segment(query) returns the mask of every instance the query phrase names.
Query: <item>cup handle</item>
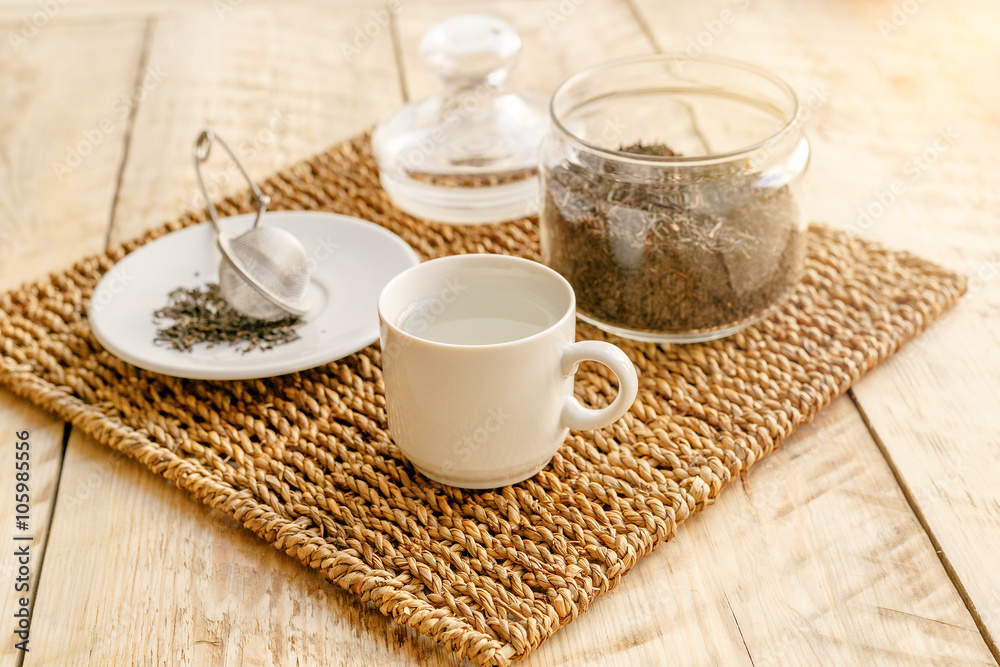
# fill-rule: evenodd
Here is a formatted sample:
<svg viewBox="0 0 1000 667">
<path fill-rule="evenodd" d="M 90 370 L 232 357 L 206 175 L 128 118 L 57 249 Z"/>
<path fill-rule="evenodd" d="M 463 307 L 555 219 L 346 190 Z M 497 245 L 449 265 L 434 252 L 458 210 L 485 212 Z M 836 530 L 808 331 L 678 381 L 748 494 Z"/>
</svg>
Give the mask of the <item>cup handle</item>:
<svg viewBox="0 0 1000 667">
<path fill-rule="evenodd" d="M 572 394 L 566 399 L 561 415 L 562 425 L 575 430 L 588 430 L 604 427 L 614 422 L 627 412 L 637 396 L 638 380 L 633 364 L 623 351 L 614 345 L 603 341 L 581 341 L 572 344 L 564 351 L 561 362 L 561 369 L 564 375 L 573 376 L 582 361 L 596 361 L 610 368 L 618 380 L 618 394 L 610 405 L 601 409 L 585 408 Z"/>
</svg>

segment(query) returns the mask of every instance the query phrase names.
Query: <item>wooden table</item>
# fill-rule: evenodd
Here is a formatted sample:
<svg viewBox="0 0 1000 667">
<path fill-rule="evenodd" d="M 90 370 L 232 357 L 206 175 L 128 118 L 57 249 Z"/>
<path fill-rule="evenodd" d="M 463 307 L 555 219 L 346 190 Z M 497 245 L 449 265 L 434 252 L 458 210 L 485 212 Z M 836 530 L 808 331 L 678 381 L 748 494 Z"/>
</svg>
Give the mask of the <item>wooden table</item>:
<svg viewBox="0 0 1000 667">
<path fill-rule="evenodd" d="M 473 10 L 502 15 L 521 30 L 526 44 L 516 83 L 548 92 L 568 74 L 608 58 L 660 50 L 688 50 L 751 60 L 787 78 L 801 94 L 813 147 L 810 215 L 937 260 L 972 277 L 969 295 L 956 310 L 819 416 L 637 567 L 618 587 L 529 658 L 529 665 L 995 664 L 1000 655 L 1000 178 L 1000 5 L 994 0 L 814 0 L 572 0 L 339 2 L 226 0 L 131 2 L 124 0 L 0 2 L 0 288 L 38 277 L 200 204 L 189 152 L 198 129 L 210 125 L 234 142 L 256 178 L 358 132 L 405 101 L 434 90 L 415 53 L 422 31 L 444 17 Z M 451 655 L 394 623 L 139 466 L 7 393 L 0 393 L 2 570 L 0 665 L 453 665 Z M 31 653 L 14 650 L 13 474 L 13 438 L 29 429 L 33 464 Z"/>
</svg>

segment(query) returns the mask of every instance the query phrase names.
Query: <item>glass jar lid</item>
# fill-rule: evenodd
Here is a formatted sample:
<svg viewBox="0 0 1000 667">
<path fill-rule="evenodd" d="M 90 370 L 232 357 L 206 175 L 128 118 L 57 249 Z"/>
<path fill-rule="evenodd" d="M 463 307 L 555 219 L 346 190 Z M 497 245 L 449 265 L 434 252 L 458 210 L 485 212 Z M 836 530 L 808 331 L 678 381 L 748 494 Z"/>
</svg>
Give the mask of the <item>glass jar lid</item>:
<svg viewBox="0 0 1000 667">
<path fill-rule="evenodd" d="M 463 15 L 431 27 L 420 44 L 421 62 L 442 81 L 439 94 L 404 106 L 377 124 L 372 140 L 382 186 L 400 209 L 419 217 L 452 224 L 474 224 L 500 222 L 530 215 L 537 211 L 538 189 L 538 149 L 548 123 L 546 100 L 541 96 L 508 88 L 506 80 L 520 53 L 523 41 L 513 27 L 498 18 L 482 15 Z"/>
</svg>

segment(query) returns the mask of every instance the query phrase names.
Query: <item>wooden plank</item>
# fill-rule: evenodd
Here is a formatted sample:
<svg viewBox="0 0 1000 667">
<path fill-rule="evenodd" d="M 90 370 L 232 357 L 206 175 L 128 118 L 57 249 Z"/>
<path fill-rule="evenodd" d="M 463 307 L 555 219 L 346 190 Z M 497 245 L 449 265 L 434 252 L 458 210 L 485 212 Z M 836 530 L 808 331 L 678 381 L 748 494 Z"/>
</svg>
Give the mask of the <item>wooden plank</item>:
<svg viewBox="0 0 1000 667">
<path fill-rule="evenodd" d="M 1000 475 L 996 446 L 1000 423 L 995 407 L 1000 399 L 998 332 L 1000 325 L 1000 176 L 995 147 L 1000 145 L 1000 95 L 995 74 L 1000 50 L 993 29 L 1000 20 L 1000 5 L 976 0 L 947 3 L 818 3 L 794 10 L 783 0 L 717 1 L 691 5 L 638 0 L 641 14 L 664 48 L 686 50 L 700 38 L 707 53 L 751 59 L 793 81 L 805 101 L 813 104 L 807 126 L 814 149 L 810 181 L 811 217 L 828 221 L 891 246 L 902 247 L 944 263 L 970 276 L 970 297 L 912 348 L 861 382 L 853 391 L 906 491 L 956 579 L 998 661 L 1000 657 L 1000 573 L 994 565 L 1000 546 L 1000 508 L 994 479 Z M 717 23 L 726 9 L 732 13 L 729 23 Z M 825 102 L 809 91 L 822 91 Z"/>
<path fill-rule="evenodd" d="M 525 664 L 620 665 L 789 665 L 793 664 L 894 665 L 929 664 L 990 665 L 990 654 L 853 405 L 846 397 L 839 399 L 720 497 L 716 506 L 684 523 L 674 540 L 656 550 L 623 579 L 618 589 L 596 601 L 590 610 L 553 637 Z"/>
<path fill-rule="evenodd" d="M 663 660 L 746 664 L 752 660 L 830 655 L 893 664 L 922 662 L 924 655 L 965 664 L 987 664 L 990 656 L 850 405 L 842 400 L 752 473 L 744 486 L 730 489 L 711 512 L 686 524 L 676 541 L 656 551 L 610 595 L 544 646 L 529 664 L 641 664 Z M 29 657 L 29 664 L 125 664 L 169 657 L 179 664 L 242 662 L 250 664 L 448 664 L 448 656 L 324 583 L 322 579 L 151 476 L 133 462 L 118 459 L 86 438 L 74 436 L 69 445 L 62 488 L 83 490 L 59 495 L 46 578 L 77 583 L 72 595 L 43 586 L 35 617 L 41 653 Z M 144 117 L 140 107 L 125 184 L 144 183 L 145 164 L 135 158 L 143 134 L 170 128 L 139 129 Z M 621 17 L 622 5 L 591 0 L 591 13 L 576 12 L 571 19 L 610 25 L 602 7 Z M 603 33 L 592 27 L 553 32 L 539 41 Z M 150 218 L 188 186 L 173 184 L 150 210 Z M 434 21 L 431 11 L 454 12 L 454 5 L 438 9 L 412 5 L 413 20 Z M 129 184 L 119 202 L 119 220 L 142 218 L 120 213 L 146 205 L 130 201 Z M 509 15 L 521 27 L 518 19 L 549 27 L 523 8 Z M 755 492 L 755 483 L 767 473 L 777 482 Z M 157 30 L 150 61 L 164 44 Z M 540 82 L 562 78 L 556 74 L 531 74 Z M 406 12 L 400 20 L 400 34 L 409 32 Z M 631 47 L 645 50 L 649 46 L 634 37 Z M 62 499 L 84 496 L 72 506 Z M 173 49 L 192 49 L 183 41 Z"/>
<path fill-rule="evenodd" d="M 376 36 L 346 60 L 341 44 L 353 47 L 356 26 L 365 27 L 373 10 L 361 4 L 330 6 L 307 3 L 245 4 L 220 16 L 213 8 L 156 21 L 148 68 L 166 73 L 151 102 L 139 107 L 112 231 L 112 242 L 123 240 L 173 218 L 188 209 L 204 207 L 191 156 L 193 143 L 200 130 L 210 126 L 229 142 L 252 176 L 259 180 L 281 167 L 299 161 L 369 126 L 401 103 L 389 28 L 380 28 Z M 217 196 L 247 187 L 235 166 L 219 151 L 204 167 L 209 190 Z"/>
<path fill-rule="evenodd" d="M 80 581 L 78 592 L 69 599 L 53 590 L 38 604 L 39 649 L 26 664 L 129 663 L 176 656 L 182 665 L 230 661 L 254 664 L 316 664 L 363 660 L 371 664 L 452 664 L 454 660 L 372 610 L 367 609 L 214 512 L 209 512 L 130 462 L 120 462 L 89 439 L 74 434 L 67 451 L 64 487 L 84 489 L 59 507 L 53 534 L 54 547 L 49 576 L 55 581 Z M 194 183 L 189 144 L 200 126 L 210 121 L 232 138 L 260 129 L 284 94 L 296 117 L 295 124 L 247 160 L 250 171 L 259 175 L 359 129 L 401 102 L 391 44 L 381 34 L 345 68 L 343 62 L 297 59 L 288 63 L 247 53 L 270 53 L 294 41 L 303 54 L 311 43 L 322 43 L 328 58 L 343 58 L 335 40 L 348 41 L 369 18 L 367 12 L 321 16 L 291 11 L 285 6 L 281 13 L 288 35 L 266 28 L 276 21 L 272 13 L 234 13 L 220 26 L 213 16 L 168 19 L 156 25 L 147 65 L 169 73 L 148 105 L 139 106 L 116 214 L 115 239 L 135 234 L 145 227 L 173 215 L 192 198 Z M 230 56 L 218 51 L 221 42 L 251 44 Z M 222 61 L 208 61 L 193 45 L 199 44 Z M 317 104 L 315 92 L 342 95 Z M 568 71 L 549 73 L 552 85 Z M 130 641 L 135 635 L 150 638 L 143 645 Z M 542 44 L 548 35 L 536 34 L 535 43 Z M 102 631 L 115 621 L 115 632 Z"/>
<path fill-rule="evenodd" d="M 168 660 L 177 664 L 337 664 L 346 655 L 367 655 L 380 664 L 406 664 L 421 659 L 423 649 L 410 649 L 407 632 L 252 536 L 230 519 L 203 507 L 131 461 L 125 460 L 76 432 L 68 446 L 47 571 L 35 612 L 36 645 L 25 664 L 143 664 Z M 288 3 L 280 7 L 242 6 L 221 20 L 212 10 L 168 18 L 155 25 L 144 69 L 158 67 L 167 75 L 138 107 L 111 237 L 122 239 L 177 215 L 194 199 L 194 174 L 189 152 L 197 130 L 210 123 L 241 151 L 244 139 L 258 136 L 276 113 L 286 111 L 287 127 L 272 128 L 273 135 L 240 154 L 253 174 L 262 176 L 359 130 L 401 102 L 389 33 L 375 39 L 348 67 L 337 43 L 353 37 L 353 26 L 365 24 L 368 10 L 355 5 L 349 10 Z M 59 582 L 74 581 L 71 596 Z"/>
<path fill-rule="evenodd" d="M 774 501 L 797 517 L 796 530 L 781 530 L 748 548 L 757 534 L 732 534 L 732 516 L 746 516 L 751 497 L 740 498 L 732 488 L 722 502 L 730 511 L 717 509 L 682 529 L 676 543 L 661 549 L 626 580 L 627 591 L 597 602 L 594 608 L 540 650 L 541 663 L 655 664 L 680 653 L 692 664 L 723 664 L 746 662 L 741 632 L 751 631 L 749 655 L 785 663 L 830 656 L 830 662 L 856 663 L 875 650 L 887 665 L 917 661 L 922 653 L 944 657 L 959 655 L 989 662 L 980 640 L 966 631 L 975 627 L 934 558 L 934 553 L 892 486 L 883 461 L 851 405 L 841 400 L 838 411 L 822 417 L 839 444 L 846 430 L 862 441 L 843 442 L 876 469 L 866 481 L 879 489 L 889 485 L 896 508 L 887 514 L 865 504 L 868 493 L 854 476 L 828 474 L 827 467 L 853 468 L 856 463 L 823 458 L 797 476 L 783 468 L 784 452 L 761 468 L 781 470 L 783 480 L 812 480 L 823 474 L 817 489 L 805 484 L 775 491 Z M 534 27 L 525 31 L 524 60 L 531 65 L 514 71 L 528 86 L 548 92 L 567 74 L 602 60 L 650 49 L 650 45 L 621 14 L 627 5 L 590 2 L 578 12 L 575 4 L 545 5 L 527 13 L 516 3 L 489 6 L 516 25 Z M 416 50 L 421 33 L 436 21 L 465 8 L 478 11 L 482 3 L 414 8 L 401 16 L 402 60 L 410 95 L 419 96 L 434 90 L 434 80 L 422 70 Z M 659 11 L 657 26 L 644 26 L 659 47 L 662 27 L 671 27 L 667 40 L 677 43 L 676 33 L 697 35 L 713 17 L 747 3 L 716 3 L 710 8 L 650 2 Z M 811 107 L 812 124 L 820 123 L 828 95 L 822 68 L 798 66 L 790 75 Z M 687 543 L 690 562 L 681 579 L 713 591 L 693 598 L 639 573 L 674 571 L 677 545 Z M 786 587 L 773 585 L 771 561 L 786 563 L 790 553 L 824 567 L 823 571 L 779 569 L 782 574 L 794 573 L 795 595 L 785 595 Z M 903 581 L 915 572 L 879 560 L 878 555 L 892 548 L 933 572 L 926 581 L 907 588 Z M 742 556 L 697 569 L 695 556 L 722 551 Z M 933 620 L 957 621 L 963 631 L 942 641 Z M 773 1 L 759 22 L 793 12 Z M 779 40 L 775 53 L 766 53 L 779 64 L 794 51 Z M 907 623 L 887 618 L 889 609 L 915 614 Z M 551 61 L 567 64 L 558 77 L 542 64 Z M 711 536 L 695 527 L 714 520 L 720 525 Z M 860 533 L 852 517 L 863 517 L 872 534 Z M 770 543 L 778 547 L 765 558 L 755 557 Z M 899 534 L 902 546 L 875 536 Z M 814 496 L 826 500 L 821 511 L 810 504 Z M 666 633 L 659 627 L 669 617 L 675 630 Z M 773 530 L 773 526 L 760 521 L 753 530 Z M 572 35 L 569 45 L 551 36 Z M 761 618 L 786 629 L 770 630 Z M 843 561 L 866 564 L 856 571 Z M 874 586 L 867 600 L 860 591 Z M 725 25 L 720 38 L 738 21 Z M 748 596 L 745 586 L 757 586 Z"/>
<path fill-rule="evenodd" d="M 126 126 L 133 101 L 136 70 L 144 32 L 144 23 L 127 22 L 112 26 L 56 26 L 42 32 L 15 52 L 8 44 L 0 49 L 0 79 L 4 113 L 0 128 L 4 159 L 0 163 L 0 289 L 9 289 L 25 281 L 37 279 L 88 254 L 103 249 L 122 156 Z"/>
<path fill-rule="evenodd" d="M 0 33 L 8 33 L 2 37 L 5 43 L 10 40 L 10 34 L 30 40 L 36 34 L 46 31 L 52 27 L 70 24 L 84 24 L 119 23 L 125 20 L 142 20 L 180 13 L 198 7 L 205 8 L 204 0 L 55 0 L 51 2 L 39 2 L 35 0 L 0 0 Z M 239 6 L 247 2 L 254 2 L 260 0 L 219 0 L 220 6 Z M 215 6 L 214 0 L 208 5 Z"/>
<path fill-rule="evenodd" d="M 0 289 L 9 289 L 25 281 L 35 280 L 85 254 L 103 248 L 123 145 L 125 126 L 121 111 L 132 90 L 144 27 L 142 23 L 125 23 L 97 28 L 54 26 L 16 48 L 6 40 L 0 49 L 0 105 L 5 110 L 0 125 L 0 143 L 3 147 L 0 178 Z M 23 595 L 14 588 L 20 570 L 13 557 L 14 535 L 31 536 L 30 589 L 26 596 L 35 604 L 53 503 L 58 484 L 63 450 L 64 424 L 5 391 L 0 391 L 0 432 L 5 454 L 0 482 L 0 536 L 7 554 L 0 564 L 5 591 L 0 603 L 0 666 L 18 665 L 22 655 L 15 647 L 13 616 Z M 28 531 L 15 530 L 14 437 L 20 431 L 29 431 L 31 458 L 31 515 Z M 29 648 L 35 648 L 33 632 L 29 639 Z"/>
<path fill-rule="evenodd" d="M 163 18 L 210 10 L 222 19 L 237 10 L 255 6 L 260 7 L 272 4 L 272 0 L 56 0 L 42 3 L 38 0 L 0 0 L 0 37 L 6 42 L 9 38 L 3 32 L 12 32 L 16 35 L 28 38 L 53 26 L 69 24 L 84 24 L 119 23 L 125 20 L 144 20 L 152 18 Z M 345 10 L 357 9 L 359 3 L 355 0 L 293 0 L 300 4 L 309 3 L 330 8 L 333 4 Z M 386 2 L 374 3 L 367 1 L 374 7 L 384 6 Z"/>
<path fill-rule="evenodd" d="M 418 51 L 421 38 L 431 26 L 450 17 L 465 13 L 483 13 L 497 16 L 509 22 L 519 30 L 524 43 L 519 63 L 509 77 L 512 86 L 534 91 L 547 96 L 567 77 L 579 70 L 609 59 L 652 52 L 651 47 L 626 3 L 619 0 L 588 0 L 584 3 L 574 2 L 526 0 L 504 1 L 485 1 L 405 5 L 398 18 L 400 46 L 406 92 L 411 100 L 435 94 L 441 84 L 421 64 Z"/>
<path fill-rule="evenodd" d="M 854 389 L 856 399 L 901 483 L 978 622 L 1000 663 L 1000 574 L 996 567 L 996 555 L 1000 549 L 1000 502 L 996 480 L 1000 470 L 996 454 L 999 430 L 996 408 L 1000 399 L 1000 337 L 996 332 L 1000 319 L 1000 286 L 993 284 L 968 298 L 952 316 L 932 329 L 929 339 L 910 353 L 890 362 Z"/>
<path fill-rule="evenodd" d="M 942 6 L 926 3 L 900 19 L 891 5 L 871 2 L 831 3 L 794 8 L 787 0 L 712 0 L 691 8 L 687 3 L 635 0 L 643 20 L 664 50 L 725 56 L 753 62 L 787 79 L 797 91 L 806 111 L 805 127 L 813 147 L 808 184 L 810 218 L 835 224 L 884 243 L 937 258 L 959 269 L 971 269 L 977 262 L 962 263 L 970 250 L 980 248 L 979 258 L 997 247 L 983 247 L 996 239 L 995 231 L 998 172 L 995 151 L 1000 132 L 994 116 L 1000 93 L 992 83 L 999 49 L 991 30 L 1000 12 L 995 2 L 966 0 Z M 902 194 L 885 193 L 898 180 Z M 871 207 L 881 195 L 888 205 Z M 720 20 L 729 11 L 727 24 Z"/>
<path fill-rule="evenodd" d="M 411 638 L 412 634 L 325 580 L 322 576 L 256 538 L 234 520 L 204 506 L 124 456 L 115 454 L 91 439 L 74 433 L 70 440 L 41 591 L 36 610 L 33 651 L 25 658 L 24 666 L 165 664 L 178 665 L 309 665 L 346 664 L 362 659 L 373 665 L 451 664 L 450 658 Z"/>
<path fill-rule="evenodd" d="M 679 664 L 794 664 L 829 660 L 831 664 L 991 664 L 988 651 L 850 402 L 842 398 L 723 496 L 716 507 L 686 523 L 675 540 L 647 557 L 619 586 L 525 661 L 525 665 L 576 664 L 600 665 Z M 59 594 L 60 611 L 36 620 L 37 655 L 33 652 L 25 664 L 121 664 L 154 662 L 169 654 L 176 664 L 276 664 L 439 665 L 457 664 L 443 651 L 329 585 L 323 578 L 256 539 L 227 517 L 203 507 L 182 492 L 158 481 L 139 465 L 75 434 L 69 448 L 46 576 L 77 582 L 74 595 Z"/>
<path fill-rule="evenodd" d="M 16 646 L 25 638 L 12 634 L 21 628 L 14 613 L 22 614 L 21 598 L 26 598 L 29 615 L 38 596 L 39 577 L 47 544 L 49 522 L 59 477 L 63 448 L 63 424 L 24 401 L 5 392 L 0 395 L 0 436 L 4 452 L 0 482 L 0 538 L 5 554 L 0 563 L 0 577 L 4 590 L 0 603 L 0 667 L 11 667 L 18 664 L 22 653 Z M 29 491 L 29 517 L 26 530 L 19 530 L 15 522 L 16 511 L 15 496 L 17 480 L 15 476 L 15 451 L 15 441 L 23 442 L 18 435 L 27 433 L 30 470 Z M 27 572 L 21 571 L 21 564 L 13 554 L 26 545 L 28 552 Z M 32 649 L 36 646 L 33 628 L 29 627 L 27 648 Z"/>
<path fill-rule="evenodd" d="M 996 659 L 1000 661 L 1000 576 L 995 564 L 1000 545 L 1000 502 L 996 482 L 1000 469 L 997 450 L 1000 422 L 996 407 L 1000 400 L 1000 279 L 1000 176 L 995 149 L 1000 143 L 1000 127 L 996 121 L 1000 94 L 995 84 L 996 40 L 987 28 L 1000 22 L 1000 8 L 994 3 L 964 2 L 943 7 L 929 6 L 893 33 L 893 57 L 878 68 L 893 101 L 880 110 L 887 126 L 897 117 L 920 129 L 895 157 L 896 167 L 885 173 L 865 209 L 885 194 L 887 183 L 900 182 L 907 185 L 900 201 L 870 223 L 873 233 L 884 239 L 905 239 L 906 245 L 926 255 L 940 258 L 970 276 L 970 295 L 954 314 L 935 328 L 926 343 L 895 360 L 855 388 L 857 400 L 938 548 L 992 647 Z M 924 111 L 906 108 L 906 98 L 924 100 Z M 936 53 L 933 60 L 924 55 L 928 46 Z"/>
</svg>

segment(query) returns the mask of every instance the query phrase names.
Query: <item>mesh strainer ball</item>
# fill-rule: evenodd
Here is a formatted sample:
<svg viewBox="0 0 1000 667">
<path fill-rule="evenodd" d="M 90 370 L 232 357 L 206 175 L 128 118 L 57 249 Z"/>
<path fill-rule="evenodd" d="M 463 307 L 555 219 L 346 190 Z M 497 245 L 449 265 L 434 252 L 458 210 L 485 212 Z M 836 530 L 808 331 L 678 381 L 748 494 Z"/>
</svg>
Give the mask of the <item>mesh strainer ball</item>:
<svg viewBox="0 0 1000 667">
<path fill-rule="evenodd" d="M 223 248 L 223 258 L 219 266 L 220 292 L 224 299 L 235 309 L 246 316 L 268 321 L 275 321 L 297 313 L 287 307 L 279 306 L 273 296 L 278 297 L 278 302 L 292 305 L 303 304 L 309 280 L 308 257 L 300 242 L 287 230 L 264 226 L 257 227 L 238 237 L 230 239 L 220 238 L 220 246 L 227 242 L 229 249 Z"/>
<path fill-rule="evenodd" d="M 305 316 L 310 308 L 305 298 L 310 276 L 308 256 L 300 241 L 288 231 L 278 228 L 258 226 L 271 199 L 262 193 L 228 145 L 211 130 L 203 130 L 196 140 L 193 153 L 198 181 L 206 200 L 211 222 L 215 232 L 218 247 L 223 256 L 219 269 L 219 286 L 221 295 L 228 304 L 243 315 L 261 320 L 276 321 L 291 315 Z M 209 195 L 201 171 L 201 164 L 208 159 L 212 145 L 217 141 L 225 149 L 249 183 L 257 211 L 252 228 L 236 238 L 222 230 L 216 208 Z"/>
</svg>

